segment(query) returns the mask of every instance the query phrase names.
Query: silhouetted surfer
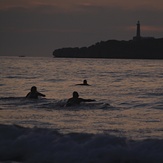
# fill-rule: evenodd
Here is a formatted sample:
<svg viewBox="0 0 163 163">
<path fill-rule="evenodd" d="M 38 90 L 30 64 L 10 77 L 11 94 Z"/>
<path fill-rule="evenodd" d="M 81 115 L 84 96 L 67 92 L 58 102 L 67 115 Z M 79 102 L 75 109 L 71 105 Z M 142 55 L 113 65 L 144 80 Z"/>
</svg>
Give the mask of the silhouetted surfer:
<svg viewBox="0 0 163 163">
<path fill-rule="evenodd" d="M 68 100 L 66 104 L 66 106 L 71 106 L 78 105 L 82 102 L 91 102 L 96 100 L 88 99 L 79 98 L 79 96 L 78 92 L 74 91 L 73 93 L 73 97 L 69 99 Z"/>
<path fill-rule="evenodd" d="M 39 96 L 45 97 L 45 95 L 37 91 L 37 87 L 36 86 L 32 86 L 34 87 L 31 87 L 31 91 L 26 95 L 26 98 L 37 99 L 38 99 L 38 95 Z"/>
<path fill-rule="evenodd" d="M 77 85 L 90 86 L 87 82 L 87 80 L 83 80 L 83 83 L 81 84 L 75 84 Z"/>
</svg>

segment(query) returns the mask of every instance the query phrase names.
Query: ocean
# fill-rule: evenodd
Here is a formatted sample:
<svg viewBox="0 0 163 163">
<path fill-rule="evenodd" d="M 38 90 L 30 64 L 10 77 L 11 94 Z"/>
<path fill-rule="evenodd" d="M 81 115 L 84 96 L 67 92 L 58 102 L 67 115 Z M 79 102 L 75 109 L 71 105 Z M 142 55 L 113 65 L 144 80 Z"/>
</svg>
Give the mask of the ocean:
<svg viewBox="0 0 163 163">
<path fill-rule="evenodd" d="M 0 57 L 0 162 L 13 163 L 23 162 L 36 163 L 100 163 L 163 163 L 163 60 L 139 60 L 113 59 L 63 58 L 37 57 Z M 68 107 L 65 106 L 66 102 L 72 95 L 73 91 L 78 91 L 80 98 L 91 99 L 95 99 L 95 101 L 82 103 L 78 106 Z M 47 96 L 37 99 L 26 99 L 25 97 L 30 90 L 32 86 L 36 86 L 39 91 Z M 90 86 L 75 85 L 82 83 L 85 78 Z"/>
</svg>

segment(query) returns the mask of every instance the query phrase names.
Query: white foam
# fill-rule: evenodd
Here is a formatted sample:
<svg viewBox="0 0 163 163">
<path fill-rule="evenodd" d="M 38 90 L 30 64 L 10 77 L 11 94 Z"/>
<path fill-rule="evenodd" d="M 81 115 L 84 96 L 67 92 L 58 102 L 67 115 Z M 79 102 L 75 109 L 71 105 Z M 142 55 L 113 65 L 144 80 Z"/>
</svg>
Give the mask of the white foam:
<svg viewBox="0 0 163 163">
<path fill-rule="evenodd" d="M 163 140 L 156 139 L 137 141 L 132 141 L 122 137 L 117 137 L 109 135 L 103 134 L 90 134 L 78 133 L 62 134 L 55 130 L 50 129 L 32 128 L 24 128 L 19 126 L 11 125 L 0 125 L 0 161 L 7 161 L 30 162 L 42 162 L 69 163 L 76 162 L 85 163 L 95 162 L 97 163 L 106 162 L 113 163 L 118 162 L 126 163 L 124 162 L 142 163 L 146 162 L 151 163 L 158 163 L 163 161 L 163 157 L 162 153 L 163 149 Z"/>
</svg>

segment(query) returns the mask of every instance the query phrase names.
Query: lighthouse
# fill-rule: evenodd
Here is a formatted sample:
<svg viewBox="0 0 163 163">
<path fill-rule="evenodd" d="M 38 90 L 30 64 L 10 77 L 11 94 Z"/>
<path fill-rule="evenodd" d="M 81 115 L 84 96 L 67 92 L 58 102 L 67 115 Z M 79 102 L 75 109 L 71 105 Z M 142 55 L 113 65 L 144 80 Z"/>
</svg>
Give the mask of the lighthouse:
<svg viewBox="0 0 163 163">
<path fill-rule="evenodd" d="M 147 40 L 156 39 L 153 37 L 142 37 L 140 33 L 141 33 L 140 24 L 139 20 L 136 25 L 137 25 L 136 32 L 136 36 L 133 37 L 133 41 Z"/>
<path fill-rule="evenodd" d="M 141 40 L 140 29 L 140 22 L 138 21 L 137 23 L 136 36 L 132 37 L 134 38 L 132 39 L 136 41 Z"/>
<path fill-rule="evenodd" d="M 138 38 L 142 37 L 140 35 L 140 22 L 138 20 L 137 25 L 136 37 Z"/>
</svg>

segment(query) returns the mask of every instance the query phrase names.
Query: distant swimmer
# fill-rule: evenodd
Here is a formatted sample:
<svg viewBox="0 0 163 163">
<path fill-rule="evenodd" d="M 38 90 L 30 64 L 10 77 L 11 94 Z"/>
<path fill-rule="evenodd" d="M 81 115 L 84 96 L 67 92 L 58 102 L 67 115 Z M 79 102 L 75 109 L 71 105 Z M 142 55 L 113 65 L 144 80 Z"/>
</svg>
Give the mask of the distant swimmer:
<svg viewBox="0 0 163 163">
<path fill-rule="evenodd" d="M 69 99 L 68 100 L 66 104 L 66 106 L 71 106 L 78 105 L 82 102 L 91 102 L 96 100 L 88 99 L 79 98 L 79 96 L 78 92 L 74 91 L 73 93 L 73 97 Z"/>
<path fill-rule="evenodd" d="M 75 84 L 77 85 L 90 86 L 87 82 L 87 80 L 83 80 L 83 83 L 81 84 Z"/>
<path fill-rule="evenodd" d="M 37 91 L 37 87 L 36 86 L 32 86 L 31 89 L 31 90 L 26 96 L 26 98 L 37 99 L 38 99 L 38 95 L 39 96 L 45 97 L 45 95 Z"/>
</svg>

